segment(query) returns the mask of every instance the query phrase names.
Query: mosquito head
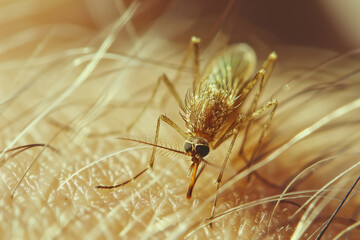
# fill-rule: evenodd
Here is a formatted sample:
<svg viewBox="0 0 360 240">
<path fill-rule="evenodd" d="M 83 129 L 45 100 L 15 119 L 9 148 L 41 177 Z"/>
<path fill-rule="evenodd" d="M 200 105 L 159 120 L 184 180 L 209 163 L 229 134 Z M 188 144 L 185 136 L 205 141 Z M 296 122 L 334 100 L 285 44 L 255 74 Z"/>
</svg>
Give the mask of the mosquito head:
<svg viewBox="0 0 360 240">
<path fill-rule="evenodd" d="M 203 157 L 207 156 L 210 150 L 209 144 L 207 140 L 201 137 L 191 136 L 185 141 L 184 148 L 186 152 L 192 156 L 199 155 L 202 157 Z"/>
<path fill-rule="evenodd" d="M 187 194 L 187 199 L 190 199 L 192 194 L 193 189 L 197 179 L 201 172 L 197 172 L 200 163 L 203 159 L 203 157 L 207 156 L 210 150 L 209 144 L 207 140 L 201 137 L 195 136 L 191 136 L 185 141 L 184 148 L 185 152 L 190 156 L 192 157 L 192 164 L 190 167 L 189 173 L 193 173 L 191 175 L 191 179 Z"/>
</svg>

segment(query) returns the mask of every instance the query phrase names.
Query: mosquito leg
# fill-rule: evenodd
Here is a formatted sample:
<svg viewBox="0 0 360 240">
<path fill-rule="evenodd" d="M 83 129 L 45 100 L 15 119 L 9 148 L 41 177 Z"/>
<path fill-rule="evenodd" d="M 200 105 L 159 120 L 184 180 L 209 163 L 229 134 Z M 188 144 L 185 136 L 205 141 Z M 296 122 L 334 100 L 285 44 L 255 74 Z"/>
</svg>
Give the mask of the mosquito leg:
<svg viewBox="0 0 360 240">
<path fill-rule="evenodd" d="M 262 78 L 260 83 L 256 94 L 252 105 L 251 111 L 253 112 L 257 109 L 257 105 L 258 101 L 263 89 L 267 82 L 270 75 L 271 75 L 277 56 L 275 52 L 272 52 L 264 63 L 262 67 L 262 68 L 265 72 L 264 78 Z"/>
<path fill-rule="evenodd" d="M 200 38 L 194 37 L 194 35 L 191 39 L 191 44 L 193 48 L 194 56 L 193 68 L 194 74 L 194 84 L 199 80 L 200 74 Z"/>
<path fill-rule="evenodd" d="M 160 82 L 163 81 L 169 90 L 172 95 L 177 101 L 181 108 L 184 108 L 182 101 L 174 86 L 180 77 L 180 75 L 182 72 L 188 59 L 192 52 L 194 53 L 194 59 L 193 63 L 194 73 L 194 84 L 199 77 L 200 71 L 199 61 L 200 49 L 199 45 L 200 43 L 200 39 L 196 37 L 192 37 L 181 64 L 172 83 L 168 77 L 164 74 L 160 76 L 151 95 L 150 99 L 141 111 L 127 128 L 126 131 L 130 131 L 135 124 L 140 118 L 153 101 L 160 85 Z M 170 119 L 164 115 L 162 115 L 158 118 L 154 144 L 156 145 L 158 141 L 159 130 L 160 126 L 160 121 L 164 121 L 173 128 L 181 135 L 186 139 L 189 135 L 185 132 L 176 124 Z M 154 162 L 156 151 L 156 146 L 154 146 L 152 154 L 147 168 L 146 168 L 137 174 L 131 179 L 119 184 L 112 186 L 98 186 L 95 188 L 114 188 L 122 186 L 132 181 L 133 181 L 144 173 L 149 169 L 152 169 Z"/>
<path fill-rule="evenodd" d="M 225 133 L 223 135 L 214 145 L 214 150 L 218 146 L 224 141 L 233 135 L 233 138 L 228 150 L 219 175 L 217 179 L 217 189 L 212 209 L 211 215 L 209 219 L 211 219 L 214 215 L 215 210 L 218 196 L 218 191 L 224 171 L 232 149 L 236 139 L 239 130 L 243 124 L 243 116 L 239 114 L 238 120 L 234 123 L 233 130 Z M 278 103 L 276 100 L 272 100 L 264 106 L 251 114 L 247 117 L 246 121 L 248 122 L 262 114 L 268 109 L 273 108 L 266 123 L 265 124 L 257 144 L 251 156 L 250 162 L 249 162 L 247 167 L 250 167 L 251 162 L 256 155 L 261 143 L 264 136 L 265 132 L 269 126 L 273 116 L 276 110 Z"/>
<path fill-rule="evenodd" d="M 159 119 L 158 117 L 156 132 L 154 142 L 155 145 L 157 145 L 158 141 L 159 132 L 160 128 L 160 122 L 163 121 L 169 125 L 173 128 L 181 135 L 186 139 L 188 136 L 188 134 L 181 129 L 178 125 L 169 118 L 164 115 L 160 115 Z M 154 146 L 153 149 L 150 161 L 149 162 L 149 168 L 151 169 L 153 166 L 154 161 L 157 147 Z"/>
<path fill-rule="evenodd" d="M 233 138 L 228 150 L 226 157 L 224 161 L 220 172 L 216 182 L 217 184 L 217 188 L 215 198 L 214 200 L 210 218 L 208 219 L 212 219 L 214 215 L 216 207 L 218 196 L 218 189 L 219 189 L 224 170 L 226 166 L 228 160 L 232 149 L 239 130 L 243 124 L 244 116 L 240 114 L 235 122 L 230 126 L 228 131 L 223 134 L 215 144 L 214 143 L 213 149 L 216 149 L 219 145 L 232 136 L 233 136 Z M 212 223 L 209 223 L 210 227 L 212 227 Z"/>
<path fill-rule="evenodd" d="M 181 63 L 179 69 L 176 74 L 172 83 L 173 83 L 174 86 L 178 81 L 180 78 L 180 76 L 183 71 L 188 60 L 192 53 L 194 58 L 193 60 L 193 64 L 194 84 L 198 78 L 200 74 L 200 65 L 199 61 L 200 51 L 200 38 L 193 36 L 190 41 L 185 54 Z"/>
<path fill-rule="evenodd" d="M 162 121 L 166 123 L 176 130 L 181 135 L 186 139 L 188 137 L 187 133 L 182 130 L 179 126 L 170 119 L 164 115 L 160 115 L 157 121 L 157 124 L 155 136 L 153 149 L 152 154 L 147 167 L 130 179 L 119 184 L 115 185 L 104 186 L 102 185 L 96 186 L 97 189 L 101 188 L 104 189 L 110 189 L 119 187 L 133 181 L 139 177 L 149 169 L 152 169 L 153 167 L 157 147 L 155 146 L 156 144 L 157 146 L 161 120 Z"/>
<path fill-rule="evenodd" d="M 141 111 L 135 118 L 129 126 L 127 127 L 126 132 L 130 131 L 135 124 L 140 118 L 147 109 L 152 103 L 155 97 L 160 85 L 161 81 L 163 81 L 167 87 L 173 97 L 174 97 L 180 106 L 182 103 L 182 101 L 179 95 L 173 85 L 165 74 L 164 74 L 160 76 L 157 82 L 150 98 L 145 105 Z"/>
<path fill-rule="evenodd" d="M 175 77 L 173 81 L 171 82 L 168 77 L 164 74 L 160 76 L 156 84 L 151 96 L 149 100 L 138 115 L 135 118 L 129 126 L 127 127 L 126 132 L 130 131 L 135 124 L 141 117 L 146 110 L 152 103 L 155 97 L 159 87 L 161 81 L 163 81 L 173 96 L 182 108 L 182 100 L 177 92 L 174 87 L 179 79 L 181 74 L 183 72 L 186 62 L 193 51 L 194 57 L 193 63 L 194 73 L 194 84 L 199 77 L 200 71 L 200 65 L 199 61 L 200 49 L 200 39 L 193 36 L 189 44 L 184 57 Z"/>
<path fill-rule="evenodd" d="M 240 130 L 243 125 L 244 117 L 245 119 L 244 115 L 240 114 L 239 115 L 237 119 L 228 129 L 218 140 L 212 147 L 214 150 L 234 134 L 234 129 L 237 129 L 237 131 L 241 131 Z"/>
<path fill-rule="evenodd" d="M 230 137 L 233 133 L 232 134 L 232 129 L 238 129 L 238 131 L 239 131 L 243 124 L 243 120 L 244 116 L 243 115 L 239 115 L 237 120 L 228 128 L 229 130 L 222 135 L 218 141 L 214 144 L 213 148 L 215 149 L 224 141 Z M 246 86 L 241 94 L 247 94 L 256 83 L 256 82 L 260 80 L 262 82 L 266 73 L 265 73 L 264 69 L 260 70 L 259 71 L 251 82 Z M 247 123 L 248 125 L 248 122 L 251 120 L 248 120 Z M 253 112 L 256 110 L 252 111 Z"/>
<path fill-rule="evenodd" d="M 215 198 L 214 200 L 212 209 L 210 218 L 208 219 L 212 219 L 214 215 L 217 202 L 219 188 L 220 186 L 224 171 L 228 160 L 232 149 L 234 145 L 236 138 L 238 134 L 238 130 L 236 129 L 234 129 L 232 135 L 233 133 L 233 137 L 227 152 L 225 159 L 224 159 L 222 167 L 218 177 L 216 181 L 217 187 Z M 210 222 L 210 227 L 212 227 L 212 225 Z"/>
<path fill-rule="evenodd" d="M 260 69 L 252 81 L 251 80 L 243 90 L 241 94 L 242 95 L 247 95 L 252 89 L 256 83 L 260 80 L 260 86 L 263 85 L 262 83 L 266 74 L 265 70 L 264 69 Z M 246 139 L 248 134 L 248 130 L 251 123 L 251 121 L 250 120 L 247 124 L 247 126 L 245 129 L 243 140 L 240 148 L 239 153 L 240 156 L 244 156 L 244 150 Z M 253 103 L 252 108 L 251 106 L 250 112 L 254 112 L 256 108 L 253 107 L 258 104 L 256 102 L 254 99 Z M 258 93 L 261 94 L 261 91 L 256 92 Z M 245 158 L 243 159 L 247 162 L 248 162 Z M 255 95 L 255 99 L 257 98 Z"/>
<path fill-rule="evenodd" d="M 261 80 L 256 94 L 251 107 L 250 112 L 255 112 L 257 108 L 258 101 L 263 89 L 267 82 L 269 77 L 270 76 L 274 66 L 277 56 L 275 52 L 272 52 L 264 63 L 261 69 L 265 71 L 264 77 Z M 243 141 L 240 148 L 239 155 L 244 156 L 244 149 L 249 129 L 251 124 L 250 120 L 245 130 L 244 135 Z"/>
<path fill-rule="evenodd" d="M 250 160 L 248 163 L 247 167 L 249 168 L 252 165 L 256 155 L 259 149 L 264 136 L 266 131 L 269 127 L 274 114 L 277 108 L 278 104 L 277 100 L 271 100 L 264 106 L 251 114 L 248 118 L 250 121 L 255 118 L 262 114 L 267 110 L 271 108 L 273 108 L 272 109 L 266 122 L 263 127 L 261 134 L 253 151 L 251 155 Z M 249 173 L 249 179 L 251 175 Z"/>
</svg>

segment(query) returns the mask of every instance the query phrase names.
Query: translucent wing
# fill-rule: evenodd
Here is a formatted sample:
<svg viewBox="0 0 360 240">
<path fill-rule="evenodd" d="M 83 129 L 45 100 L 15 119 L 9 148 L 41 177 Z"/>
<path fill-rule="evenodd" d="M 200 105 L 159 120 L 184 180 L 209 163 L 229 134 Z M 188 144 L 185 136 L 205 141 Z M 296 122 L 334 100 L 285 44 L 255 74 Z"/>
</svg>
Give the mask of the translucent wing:
<svg viewBox="0 0 360 240">
<path fill-rule="evenodd" d="M 206 90 L 211 89 L 217 89 L 226 92 L 236 98 L 247 81 L 251 78 L 256 66 L 256 55 L 253 49 L 248 45 L 244 43 L 240 43 L 229 47 L 217 54 L 210 63 L 206 67 L 202 76 L 198 82 L 194 83 L 194 90 L 195 95 L 199 95 Z"/>
</svg>

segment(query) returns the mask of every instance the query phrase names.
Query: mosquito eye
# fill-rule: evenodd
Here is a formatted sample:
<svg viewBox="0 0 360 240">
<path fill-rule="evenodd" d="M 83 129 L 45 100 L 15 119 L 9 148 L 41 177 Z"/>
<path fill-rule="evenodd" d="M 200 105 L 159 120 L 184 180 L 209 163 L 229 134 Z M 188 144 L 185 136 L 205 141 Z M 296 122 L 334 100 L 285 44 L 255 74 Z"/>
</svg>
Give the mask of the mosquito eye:
<svg viewBox="0 0 360 240">
<path fill-rule="evenodd" d="M 191 151 L 192 151 L 192 144 L 188 142 L 185 142 L 184 147 L 184 148 L 187 153 Z"/>
<path fill-rule="evenodd" d="M 210 148 L 209 150 L 209 146 L 203 145 L 197 145 L 196 147 L 196 151 L 199 155 L 200 154 L 201 157 L 204 157 L 208 155 Z"/>
</svg>

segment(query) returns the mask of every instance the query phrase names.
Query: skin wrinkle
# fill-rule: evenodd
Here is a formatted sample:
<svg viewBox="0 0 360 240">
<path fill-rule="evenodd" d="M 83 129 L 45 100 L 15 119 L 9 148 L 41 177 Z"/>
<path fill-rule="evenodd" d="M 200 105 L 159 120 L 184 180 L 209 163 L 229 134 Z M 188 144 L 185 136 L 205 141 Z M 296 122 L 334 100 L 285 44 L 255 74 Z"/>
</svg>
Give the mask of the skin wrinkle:
<svg viewBox="0 0 360 240">
<path fill-rule="evenodd" d="M 285 45 L 302 42 L 282 42 L 279 29 L 271 33 L 261 24 L 265 21 L 271 31 L 271 19 L 263 19 L 262 9 L 259 5 L 251 18 L 239 10 L 252 12 L 249 4 L 242 1 L 217 2 L 216 5 L 201 0 L 190 8 L 181 1 L 156 1 L 155 6 L 161 6 L 162 10 L 155 11 L 151 3 L 141 4 L 123 28 L 115 29 L 114 40 L 101 59 L 94 58 L 107 37 L 111 35 L 110 26 L 129 8 L 131 2 L 121 2 L 103 22 L 96 24 L 96 18 L 82 1 L 65 1 L 55 0 L 50 3 L 30 0 L 31 9 L 25 8 L 21 1 L 14 3 L 1 3 L 2 17 L 6 22 L 0 22 L 0 42 L 4 42 L 0 56 L 1 150 L 33 143 L 45 143 L 61 132 L 51 143 L 61 154 L 45 150 L 24 178 L 11 200 L 10 195 L 15 185 L 42 148 L 30 148 L 14 156 L 2 152 L 0 171 L 0 201 L 0 239 L 111 239 L 115 238 L 170 239 L 238 238 L 245 239 L 290 239 L 305 211 L 300 211 L 296 220 L 287 220 L 299 207 L 280 202 L 268 230 L 268 220 L 280 196 L 302 205 L 327 183 L 344 174 L 337 182 L 325 188 L 320 195 L 336 193 L 336 198 L 319 198 L 329 202 L 321 213 L 317 212 L 317 206 L 305 208 L 318 217 L 305 232 L 310 235 L 326 221 L 359 173 L 358 169 L 344 173 L 358 162 L 354 154 L 359 142 L 359 110 L 355 109 L 334 119 L 290 148 L 271 162 L 258 169 L 258 174 L 279 185 L 297 177 L 296 173 L 312 160 L 321 160 L 335 156 L 333 160 L 319 167 L 285 195 L 279 195 L 284 189 L 273 189 L 253 175 L 248 183 L 245 177 L 221 189 L 216 214 L 233 211 L 214 220 L 212 230 L 203 222 L 209 216 L 215 191 L 215 182 L 229 143 L 210 153 L 207 159 L 213 166 L 207 165 L 196 183 L 191 201 L 185 200 L 189 180 L 186 176 L 191 160 L 181 155 L 158 151 L 153 168 L 134 182 L 113 190 L 95 189 L 95 185 L 120 183 L 145 168 L 151 155 L 150 147 L 117 139 L 131 136 L 138 140 L 145 136 L 153 142 L 157 116 L 164 114 L 186 129 L 179 113 L 180 107 L 162 84 L 154 101 L 128 134 L 124 131 L 146 103 L 159 76 L 164 73 L 173 81 L 191 36 L 199 36 L 202 40 L 200 50 L 200 65 L 202 70 L 211 57 L 224 47 L 233 43 L 246 42 L 254 48 L 258 57 L 257 68 L 271 51 L 276 51 L 279 58 L 260 99 L 259 107 L 272 97 L 278 99 L 279 105 L 256 159 L 259 163 L 290 139 L 310 125 L 358 98 L 358 50 L 345 53 L 301 47 L 290 47 Z M 243 133 L 238 136 L 223 180 L 224 184 L 245 164 L 242 158 L 250 156 L 267 115 L 263 115 L 252 124 L 243 157 L 237 154 Z M 359 198 L 356 193 L 339 212 L 322 239 L 332 239 L 345 228 L 356 223 L 343 220 L 351 218 L 356 221 Z M 192 81 L 191 59 L 184 68 L 175 87 L 183 101 Z M 179 146 L 182 151 L 183 139 L 171 128 L 165 127 L 160 130 L 160 138 L 168 147 Z M 99 61 L 91 74 L 75 88 L 76 80 L 91 61 Z M 12 7 L 23 14 L 12 18 L 6 10 Z M 283 10 L 274 4 L 271 13 L 275 19 Z M 359 229 L 353 229 L 348 239 L 356 239 Z"/>
</svg>

